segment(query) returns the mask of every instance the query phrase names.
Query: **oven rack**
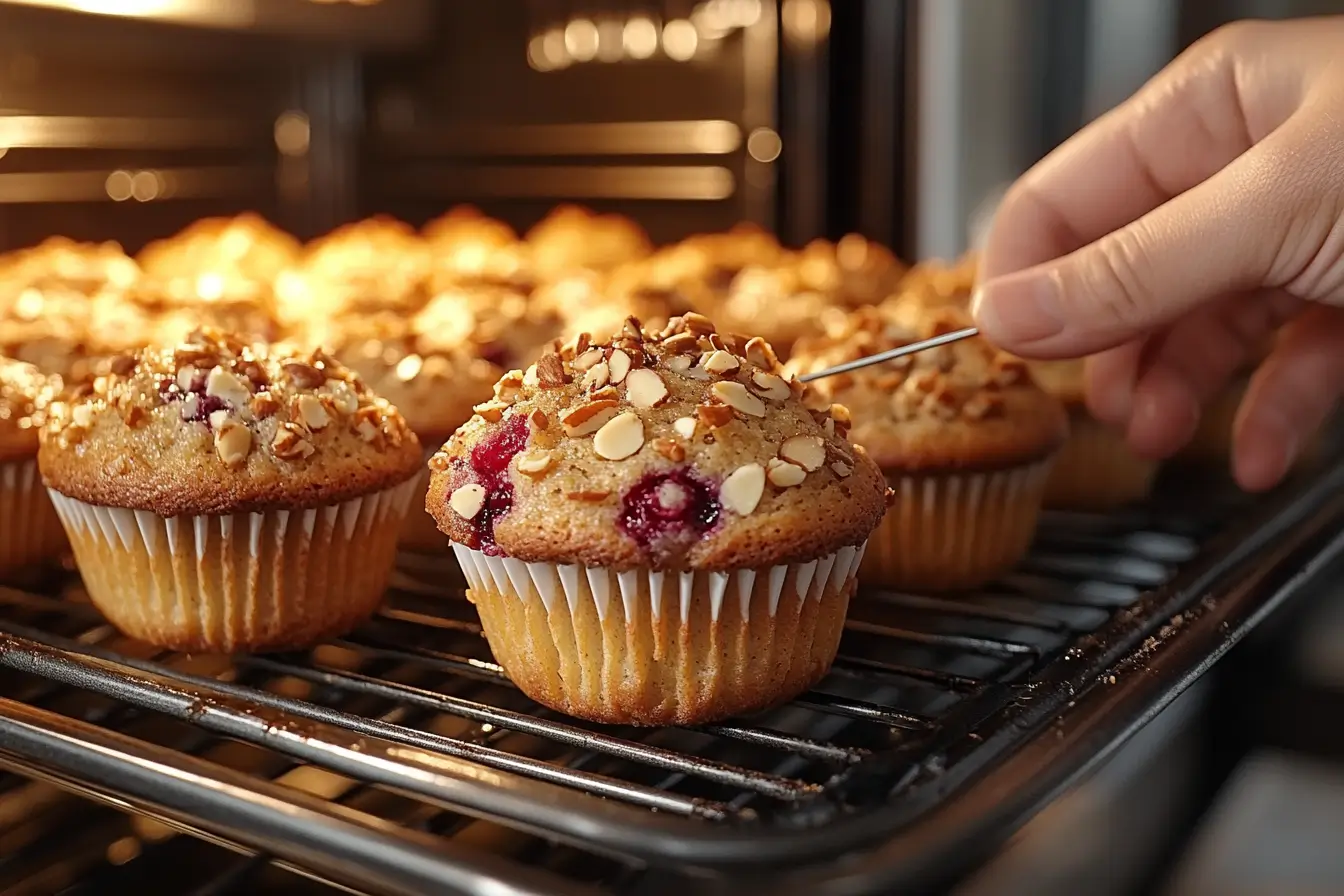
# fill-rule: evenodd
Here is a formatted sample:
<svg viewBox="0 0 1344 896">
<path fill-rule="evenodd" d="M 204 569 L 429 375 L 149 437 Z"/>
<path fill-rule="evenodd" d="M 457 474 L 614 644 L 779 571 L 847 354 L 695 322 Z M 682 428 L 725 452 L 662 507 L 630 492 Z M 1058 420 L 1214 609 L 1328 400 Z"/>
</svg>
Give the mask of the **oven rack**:
<svg viewBox="0 0 1344 896">
<path fill-rule="evenodd" d="M 1029 560 L 1004 582 L 962 599 L 868 592 L 855 604 L 833 675 L 803 699 L 758 718 L 691 729 L 640 730 L 589 725 L 539 708 L 514 689 L 491 658 L 468 604 L 446 591 L 444 560 L 406 557 L 383 612 L 355 634 L 307 652 L 265 657 L 192 657 L 163 653 L 122 638 L 94 612 L 71 574 L 22 590 L 0 588 L 0 767 L 16 776 L 0 782 L 0 798 L 33 778 L 154 822 L 157 838 L 98 816 L 93 828 L 135 855 L 124 863 L 87 859 L 108 890 L 196 841 L 163 833 L 179 830 L 251 856 L 224 863 L 219 893 L 243 889 L 256 869 L 274 864 L 355 892 L 385 894 L 662 893 L 694 885 L 696 892 L 869 893 L 930 891 L 997 846 L 1051 796 L 1074 781 L 1171 700 L 1277 605 L 1300 591 L 1344 546 L 1344 469 L 1332 462 L 1262 500 L 1175 479 L 1153 505 L 1111 515 L 1048 515 Z M 0 865 L 0 877 L 24 863 L 21 851 Z"/>
</svg>

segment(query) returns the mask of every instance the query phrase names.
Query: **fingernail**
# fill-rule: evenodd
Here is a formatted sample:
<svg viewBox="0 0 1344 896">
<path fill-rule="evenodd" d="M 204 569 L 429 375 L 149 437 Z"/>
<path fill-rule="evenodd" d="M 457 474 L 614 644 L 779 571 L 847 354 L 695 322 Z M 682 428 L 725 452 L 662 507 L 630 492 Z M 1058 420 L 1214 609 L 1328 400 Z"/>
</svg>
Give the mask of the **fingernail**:
<svg viewBox="0 0 1344 896">
<path fill-rule="evenodd" d="M 1010 347 L 1040 340 L 1060 333 L 1064 328 L 1058 281 L 1047 273 L 1024 272 L 992 280 L 978 288 L 972 298 L 971 310 L 983 335 L 995 344 Z"/>
</svg>

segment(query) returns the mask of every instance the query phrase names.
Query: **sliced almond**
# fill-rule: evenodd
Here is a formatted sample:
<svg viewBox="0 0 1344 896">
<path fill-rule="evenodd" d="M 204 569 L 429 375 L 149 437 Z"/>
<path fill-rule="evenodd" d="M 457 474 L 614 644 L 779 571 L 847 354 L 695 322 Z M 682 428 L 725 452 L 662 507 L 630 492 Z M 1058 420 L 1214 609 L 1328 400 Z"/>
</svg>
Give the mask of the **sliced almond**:
<svg viewBox="0 0 1344 896">
<path fill-rule="evenodd" d="M 535 409 L 529 414 L 528 419 L 532 427 L 538 431 L 546 431 L 549 426 L 549 419 L 546 413 L 540 409 Z"/>
<path fill-rule="evenodd" d="M 682 317 L 682 323 L 689 331 L 698 335 L 705 335 L 715 333 L 715 325 L 708 317 L 696 312 L 686 312 Z"/>
<path fill-rule="evenodd" d="M 761 399 L 751 393 L 742 384 L 735 381 L 720 381 L 714 383 L 710 390 L 713 396 L 734 409 L 750 416 L 761 418 L 765 416 L 765 406 Z"/>
<path fill-rule="evenodd" d="M 643 421 L 635 412 L 625 412 L 607 422 L 596 432 L 593 442 L 594 451 L 601 457 L 608 460 L 621 460 L 631 456 L 639 451 L 645 441 Z"/>
<path fill-rule="evenodd" d="M 607 362 L 609 369 L 609 381 L 614 384 L 622 383 L 633 367 L 631 356 L 624 350 L 618 348 L 613 350 Z"/>
<path fill-rule="evenodd" d="M 608 385 L 594 392 L 589 396 L 590 400 L 597 401 L 604 401 L 606 400 L 615 401 L 619 400 L 620 394 L 617 388 L 611 385 Z"/>
<path fill-rule="evenodd" d="M 667 398 L 669 393 L 664 381 L 654 370 L 644 368 L 629 371 L 626 381 L 626 397 L 630 404 L 637 408 L 652 408 L 657 406 Z"/>
<path fill-rule="evenodd" d="M 291 423 L 282 423 L 277 429 L 275 437 L 272 442 L 271 447 L 276 457 L 283 460 L 305 459 L 315 453 L 315 449 L 312 444 L 305 439 L 298 427 Z"/>
<path fill-rule="evenodd" d="M 251 388 L 239 377 L 221 366 L 215 366 L 207 377 L 206 386 L 206 395 L 220 399 L 235 407 L 246 407 L 250 401 L 252 394 Z"/>
<path fill-rule="evenodd" d="M 763 367 L 774 368 L 778 363 L 777 357 L 769 343 L 761 337 L 754 337 L 747 342 L 745 349 L 745 356 L 752 362 Z"/>
<path fill-rule="evenodd" d="M 504 411 L 508 409 L 511 405 L 501 401 L 495 400 L 491 400 L 473 407 L 474 412 L 488 422 L 497 422 L 502 418 Z"/>
<path fill-rule="evenodd" d="M 840 478 L 847 478 L 853 473 L 853 467 L 849 464 L 840 461 L 836 461 L 830 465 L 833 472 Z"/>
<path fill-rule="evenodd" d="M 757 507 L 763 494 L 766 477 L 765 469 L 759 464 L 751 463 L 739 467 L 726 477 L 720 489 L 720 500 L 726 508 L 742 516 L 750 515 Z"/>
<path fill-rule="evenodd" d="M 826 459 L 824 440 L 818 436 L 805 436 L 801 435 L 792 437 L 784 441 L 779 452 L 780 457 L 801 467 L 808 472 L 813 472 L 821 468 Z"/>
<path fill-rule="evenodd" d="M 566 492 L 566 497 L 572 500 L 594 503 L 602 502 L 612 494 L 609 490 L 593 489 L 582 489 L 573 491 Z"/>
<path fill-rule="evenodd" d="M 209 415 L 209 422 L 212 428 L 217 430 L 223 427 L 229 421 L 230 411 L 221 409 L 213 412 Z"/>
<path fill-rule="evenodd" d="M 563 361 L 559 355 L 553 352 L 549 352 L 540 358 L 537 364 L 537 377 L 541 388 L 556 388 L 565 384 L 566 380 Z"/>
<path fill-rule="evenodd" d="M 692 359 L 686 355 L 678 355 L 670 358 L 665 362 L 665 366 L 674 373 L 686 373 L 692 365 Z"/>
<path fill-rule="evenodd" d="M 534 388 L 540 385 L 540 381 L 538 373 L 538 365 L 534 363 L 528 367 L 524 373 L 523 380 L 524 386 Z"/>
<path fill-rule="evenodd" d="M 230 467 L 237 466 L 245 462 L 251 450 L 253 439 L 251 429 L 235 420 L 226 420 L 215 429 L 214 442 L 217 454 L 224 463 Z"/>
<path fill-rule="evenodd" d="M 586 403 L 562 413 L 560 419 L 566 434 L 572 437 L 584 436 L 595 432 L 616 415 L 618 402 L 614 400 L 600 400 Z"/>
<path fill-rule="evenodd" d="M 852 416 L 847 406 L 839 403 L 830 405 L 829 412 L 830 416 L 841 426 L 848 427 L 852 425 Z"/>
<path fill-rule="evenodd" d="M 681 443 L 673 439 L 667 438 L 656 438 L 649 444 L 660 455 L 678 464 L 685 459 L 686 455 L 685 449 Z"/>
<path fill-rule="evenodd" d="M 307 394 L 301 394 L 296 401 L 297 418 L 306 428 L 313 432 L 321 431 L 331 423 L 331 416 L 320 399 L 315 396 Z"/>
<path fill-rule="evenodd" d="M 699 422 L 710 429 L 716 429 L 727 425 L 735 419 L 732 408 L 722 404 L 705 404 L 697 407 L 697 417 Z"/>
<path fill-rule="evenodd" d="M 582 386 L 585 390 L 595 391 L 607 385 L 609 378 L 609 366 L 605 361 L 600 361 L 588 368 L 583 377 Z"/>
<path fill-rule="evenodd" d="M 689 417 L 683 417 L 676 420 L 672 424 L 675 431 L 685 439 L 689 441 L 694 437 L 697 425 L 697 418 Z"/>
<path fill-rule="evenodd" d="M 758 370 L 752 373 L 751 382 L 756 392 L 766 399 L 781 401 L 789 399 L 792 395 L 792 391 L 788 383 L 783 378 L 773 374 Z"/>
<path fill-rule="evenodd" d="M 681 332 L 666 338 L 662 343 L 666 350 L 674 354 L 684 354 L 699 350 L 699 340 L 697 336 L 688 332 Z"/>
<path fill-rule="evenodd" d="M 767 464 L 767 477 L 772 484 L 781 488 L 791 487 L 801 484 L 805 479 L 807 474 L 801 467 L 793 463 L 777 458 L 771 458 Z"/>
<path fill-rule="evenodd" d="M 189 364 L 180 368 L 177 373 L 176 379 L 176 383 L 179 389 L 184 392 L 190 391 L 194 381 L 198 373 L 197 368 Z"/>
<path fill-rule="evenodd" d="M 816 387 L 805 383 L 802 399 L 804 407 L 810 411 L 825 411 L 829 410 L 831 403 L 829 397 Z"/>
<path fill-rule="evenodd" d="M 603 353 L 600 349 L 594 348 L 586 351 L 576 357 L 572 363 L 576 372 L 587 372 L 603 360 Z"/>
<path fill-rule="evenodd" d="M 739 360 L 726 351 L 720 349 L 709 353 L 701 359 L 700 366 L 711 374 L 722 376 L 738 370 L 740 366 Z"/>
<path fill-rule="evenodd" d="M 359 398 L 354 389 L 348 383 L 337 383 L 331 392 L 331 397 L 334 407 L 343 414 L 353 414 L 359 409 Z"/>
<path fill-rule="evenodd" d="M 299 362 L 288 362 L 283 365 L 283 368 L 293 383 L 300 388 L 310 389 L 317 388 L 326 382 L 327 376 L 325 371 L 310 364 Z"/>
<path fill-rule="evenodd" d="M 534 478 L 539 478 L 545 475 L 555 464 L 555 458 L 553 454 L 547 451 L 536 449 L 530 449 L 518 454 L 516 461 L 517 470 Z"/>
<path fill-rule="evenodd" d="M 468 483 L 457 488 L 451 495 L 449 501 L 450 508 L 459 516 L 465 519 L 473 519 L 479 514 L 485 505 L 486 491 L 484 487 L 475 483 Z"/>
</svg>

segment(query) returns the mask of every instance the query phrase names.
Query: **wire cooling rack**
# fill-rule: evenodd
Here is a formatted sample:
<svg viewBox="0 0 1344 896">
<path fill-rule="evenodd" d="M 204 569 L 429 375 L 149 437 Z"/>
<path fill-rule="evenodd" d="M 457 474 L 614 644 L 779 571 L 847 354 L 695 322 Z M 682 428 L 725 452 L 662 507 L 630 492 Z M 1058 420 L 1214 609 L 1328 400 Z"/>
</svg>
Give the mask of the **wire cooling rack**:
<svg viewBox="0 0 1344 896">
<path fill-rule="evenodd" d="M 958 598 L 870 592 L 857 598 L 834 671 L 817 689 L 778 711 L 717 725 L 651 731 L 590 725 L 538 707 L 513 688 L 489 653 L 469 604 L 443 586 L 447 569 L 439 559 L 405 557 L 385 609 L 359 632 L 304 653 L 230 658 L 159 653 L 119 636 L 89 606 L 74 575 L 0 593 L 0 767 L 15 774 L 0 781 L 0 844 L 13 840 L 0 871 L 6 893 L 184 892 L 170 868 L 192 868 L 191 893 L 260 892 L 278 874 L 277 892 L 344 890 L 380 894 L 662 893 L 694 886 L 695 892 L 916 893 L 934 889 L 1001 842 L 1051 796 L 1086 772 L 1276 606 L 1296 593 L 1344 547 L 1344 474 L 1328 464 L 1272 498 L 1253 500 L 1224 488 L 1198 488 L 1122 514 L 1047 516 L 1031 555 L 1018 571 L 993 587 Z"/>
</svg>

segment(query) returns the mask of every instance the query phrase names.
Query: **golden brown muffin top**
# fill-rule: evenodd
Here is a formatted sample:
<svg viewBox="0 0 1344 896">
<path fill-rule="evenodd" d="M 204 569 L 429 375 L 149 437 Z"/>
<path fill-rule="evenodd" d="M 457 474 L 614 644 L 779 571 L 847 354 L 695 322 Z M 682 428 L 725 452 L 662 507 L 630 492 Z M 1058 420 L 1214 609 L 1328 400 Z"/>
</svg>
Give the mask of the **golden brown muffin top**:
<svg viewBox="0 0 1344 896">
<path fill-rule="evenodd" d="M 593 344 L 586 333 L 547 354 L 527 371 L 511 371 L 496 386 L 496 393 L 430 462 L 434 472 L 426 507 L 453 541 L 484 551 L 529 561 L 587 564 L 619 569 L 755 569 L 818 558 L 866 539 L 885 511 L 887 489 L 876 466 L 846 439 L 849 415 L 785 376 L 766 341 L 718 334 L 706 318 L 688 313 L 655 333 L 632 319 L 611 339 Z"/>
<path fill-rule="evenodd" d="M 0 357 L 0 464 L 32 457 L 38 450 L 38 432 L 53 401 L 61 389 L 61 380 L 57 377 L 49 377 L 31 364 Z"/>
<path fill-rule="evenodd" d="M 909 269 L 896 285 L 896 290 L 903 301 L 918 303 L 930 309 L 950 306 L 964 309 L 968 307 L 971 294 L 974 288 L 978 269 L 978 254 L 969 252 L 953 262 L 932 259 L 921 262 Z"/>
<path fill-rule="evenodd" d="M 887 473 L 1001 469 L 1041 460 L 1057 450 L 1067 436 L 1067 419 L 1061 404 L 1033 383 L 1024 362 L 975 337 L 849 373 L 823 378 L 814 384 L 819 392 L 851 408 L 855 422 L 853 437 Z M 969 317 L 952 309 L 912 316 L 908 307 L 895 304 L 857 310 L 839 319 L 829 318 L 831 332 L 799 342 L 789 368 L 801 375 L 970 325 Z"/>
<path fill-rule="evenodd" d="M 66 296 L 89 296 L 106 289 L 123 290 L 135 283 L 141 275 L 139 267 L 116 242 L 81 243 L 62 237 L 51 237 L 37 246 L 10 253 L 5 264 L 0 269 L 0 306 L 10 303 L 25 290 L 32 289 L 55 298 Z"/>
<path fill-rule="evenodd" d="M 437 292 L 455 285 L 476 283 L 525 285 L 531 278 L 528 247 L 508 224 L 486 216 L 473 206 L 463 205 L 428 223 L 422 232 L 431 252 L 431 292 Z"/>
<path fill-rule="evenodd" d="M 888 249 L 857 234 L 848 234 L 835 243 L 824 240 L 814 240 L 799 252 L 793 264 L 802 287 L 826 294 L 835 302 L 848 306 L 875 304 L 889 298 L 906 269 Z"/>
<path fill-rule="evenodd" d="M 43 431 L 39 462 L 46 484 L 65 495 L 91 504 L 145 510 L 164 516 L 235 513 L 326 506 L 387 488 L 415 476 L 422 462 L 418 441 L 396 409 L 371 393 L 358 376 L 323 352 L 293 353 L 282 347 L 253 346 L 217 331 L 199 331 L 184 343 L 122 355 L 113 361 L 110 372 L 78 387 L 68 401 L 56 404 Z"/>
<path fill-rule="evenodd" d="M 257 297 L 269 292 L 269 286 L 282 271 L 296 263 L 302 252 L 300 242 L 253 212 L 231 217 L 202 218 L 171 237 L 150 243 L 136 257 L 146 277 L 159 284 L 156 292 L 184 301 L 214 302 L 232 298 Z"/>
<path fill-rule="evenodd" d="M 525 238 L 538 276 L 550 279 L 571 271 L 585 269 L 605 271 L 625 262 L 648 256 L 652 251 L 652 246 L 646 233 L 635 222 L 624 216 L 615 214 L 599 214 L 577 205 L 559 205 L 545 218 L 529 230 Z"/>
</svg>

